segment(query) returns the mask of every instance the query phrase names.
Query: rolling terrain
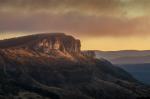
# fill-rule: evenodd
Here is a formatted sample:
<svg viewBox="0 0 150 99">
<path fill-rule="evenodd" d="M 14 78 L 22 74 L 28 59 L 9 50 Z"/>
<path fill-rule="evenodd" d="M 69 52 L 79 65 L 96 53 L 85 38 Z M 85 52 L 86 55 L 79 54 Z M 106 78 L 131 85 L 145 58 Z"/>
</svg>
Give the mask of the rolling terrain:
<svg viewBox="0 0 150 99">
<path fill-rule="evenodd" d="M 71 36 L 66 35 L 62 33 L 49 33 L 45 34 L 40 34 L 27 36 L 5 40 L 0 41 L 0 98 L 5 99 L 22 99 L 26 98 L 29 99 L 133 99 L 145 97 L 150 97 L 150 87 L 143 84 L 137 80 L 124 70 L 112 64 L 108 61 L 104 59 L 97 59 L 92 57 L 88 54 L 83 54 L 80 49 L 81 45 L 79 40 Z"/>
<path fill-rule="evenodd" d="M 150 63 L 144 63 L 142 64 L 120 64 L 119 67 L 120 67 L 127 71 L 131 74 L 137 79 L 142 82 L 150 85 L 150 76 L 149 78 L 150 72 Z"/>
<path fill-rule="evenodd" d="M 114 64 L 137 64 L 150 63 L 150 51 L 148 50 L 143 51 L 131 50 L 123 50 L 125 51 L 121 50 L 123 51 L 94 51 L 97 58 L 104 58 L 110 61 Z"/>
<path fill-rule="evenodd" d="M 108 60 L 112 63 L 119 67 L 124 69 L 130 73 L 137 79 L 146 84 L 149 84 L 150 86 L 150 76 L 149 78 L 150 72 L 150 51 L 148 50 L 143 51 L 131 50 L 126 50 L 122 51 L 84 51 L 87 53 L 91 56 L 100 59 L 104 58 Z"/>
</svg>

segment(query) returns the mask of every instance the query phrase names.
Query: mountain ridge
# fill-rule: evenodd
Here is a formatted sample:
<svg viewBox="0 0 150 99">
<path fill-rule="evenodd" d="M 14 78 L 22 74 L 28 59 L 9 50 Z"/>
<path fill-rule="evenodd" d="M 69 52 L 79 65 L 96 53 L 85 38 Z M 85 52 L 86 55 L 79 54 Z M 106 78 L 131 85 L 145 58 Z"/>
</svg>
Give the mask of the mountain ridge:
<svg viewBox="0 0 150 99">
<path fill-rule="evenodd" d="M 95 57 L 100 58 L 104 58 L 110 61 L 114 64 L 135 64 L 140 63 L 138 64 L 149 63 L 150 61 L 150 50 L 139 51 L 137 50 L 131 50 L 115 51 L 101 51 L 95 50 L 97 51 L 93 50 L 89 50 L 88 52 L 95 53 Z"/>
<path fill-rule="evenodd" d="M 7 98 L 7 96 L 13 98 L 15 97 L 22 98 L 31 96 L 33 99 L 37 99 L 38 96 L 41 99 L 98 99 L 102 98 L 103 99 L 134 99 L 140 97 L 149 97 L 149 87 L 141 83 L 135 79 L 128 73 L 122 69 L 113 65 L 109 61 L 105 60 L 100 60 L 93 57 L 88 57 L 88 55 L 82 54 L 80 47 L 82 47 L 78 39 L 77 41 L 74 37 L 60 34 L 53 34 L 54 36 L 52 38 L 51 34 L 40 34 L 40 36 L 32 36 L 20 37 L 14 40 L 14 39 L 3 41 L 0 42 L 0 74 L 1 72 L 0 81 L 0 89 L 1 97 Z M 36 46 L 39 45 L 39 41 L 43 43 L 42 46 Z M 60 41 L 57 46 L 56 42 Z M 20 42 L 24 43 L 23 47 Z M 42 40 L 46 38 L 46 42 Z M 28 46 L 27 40 L 30 44 Z M 19 44 L 14 46 L 15 43 Z M 37 42 L 31 42 L 35 40 Z"/>
<path fill-rule="evenodd" d="M 47 50 L 59 50 L 63 51 L 67 50 L 68 52 L 78 52 L 80 51 L 81 43 L 80 45 L 80 40 L 74 38 L 74 37 L 66 35 L 63 33 L 50 33 L 46 34 L 41 34 L 26 36 L 15 38 L 5 40 L 1 40 L 0 43 L 0 48 L 7 48 L 7 46 L 10 47 L 29 47 L 24 49 L 31 49 L 36 50 L 42 48 L 46 50 L 47 47 Z M 71 49 L 72 47 L 72 51 L 66 49 Z M 64 48 L 65 46 L 65 50 Z M 72 43 L 74 44 L 71 44 Z"/>
</svg>

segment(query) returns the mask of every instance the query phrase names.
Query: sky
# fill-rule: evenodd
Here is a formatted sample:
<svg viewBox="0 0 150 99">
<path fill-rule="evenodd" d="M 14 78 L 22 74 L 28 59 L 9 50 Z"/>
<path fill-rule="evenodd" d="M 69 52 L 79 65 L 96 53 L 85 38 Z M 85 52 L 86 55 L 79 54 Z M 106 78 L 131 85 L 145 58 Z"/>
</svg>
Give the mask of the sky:
<svg viewBox="0 0 150 99">
<path fill-rule="evenodd" d="M 72 35 L 76 37 L 81 40 L 82 44 L 82 50 L 103 50 L 107 51 L 114 50 L 150 50 L 149 41 L 150 43 L 150 4 L 150 0 L 0 0 L 0 39 L 4 39 L 17 36 L 28 35 L 36 33 L 55 32 L 63 32 L 67 34 Z"/>
</svg>

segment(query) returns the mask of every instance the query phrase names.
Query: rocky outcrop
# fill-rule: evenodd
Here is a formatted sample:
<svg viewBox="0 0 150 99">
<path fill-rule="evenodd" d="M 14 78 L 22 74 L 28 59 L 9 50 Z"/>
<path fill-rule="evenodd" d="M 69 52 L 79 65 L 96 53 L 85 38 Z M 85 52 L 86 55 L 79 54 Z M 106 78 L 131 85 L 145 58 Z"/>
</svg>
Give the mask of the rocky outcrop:
<svg viewBox="0 0 150 99">
<path fill-rule="evenodd" d="M 39 34 L 39 38 L 40 38 L 34 45 L 34 42 L 32 46 L 33 48 L 34 49 L 40 51 L 46 52 L 47 53 L 51 51 L 52 50 L 58 50 L 64 52 L 74 53 L 78 53 L 80 52 L 80 48 L 81 44 L 80 45 L 80 40 L 78 40 L 74 38 L 71 36 L 69 36 L 64 34 L 60 34 L 56 33 L 58 34 L 49 34 L 45 35 L 47 34 L 40 36 Z"/>
<path fill-rule="evenodd" d="M 46 34 L 41 34 L 28 36 L 12 39 L 8 40 L 0 41 L 0 48 L 21 48 L 28 49 L 41 52 L 48 53 L 52 51 L 53 50 L 60 51 L 66 53 L 80 53 L 80 46 L 81 48 L 80 40 L 74 38 L 74 37 L 67 35 L 66 35 L 63 33 L 50 33 Z"/>
<path fill-rule="evenodd" d="M 96 55 L 94 51 L 82 51 L 82 54 L 87 57 L 96 58 Z"/>
<path fill-rule="evenodd" d="M 90 53 L 85 54 L 87 55 L 82 56 L 80 49 L 80 41 L 70 36 L 60 33 L 53 34 L 42 34 L 34 35 L 7 40 L 1 41 L 0 42 L 0 98 L 11 99 L 22 99 L 26 98 L 39 99 L 133 99 L 141 97 L 150 97 L 149 87 L 141 84 L 129 74 L 125 71 L 115 66 L 109 62 L 105 60 L 100 60 L 88 56 L 94 56 Z M 64 57 L 60 57 L 61 54 Z"/>
</svg>

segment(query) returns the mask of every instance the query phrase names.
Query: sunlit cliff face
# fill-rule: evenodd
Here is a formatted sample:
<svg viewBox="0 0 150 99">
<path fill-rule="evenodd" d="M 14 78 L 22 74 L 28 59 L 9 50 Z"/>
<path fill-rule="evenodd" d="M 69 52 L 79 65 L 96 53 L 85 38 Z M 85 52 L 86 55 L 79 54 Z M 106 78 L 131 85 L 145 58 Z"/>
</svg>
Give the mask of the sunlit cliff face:
<svg viewBox="0 0 150 99">
<path fill-rule="evenodd" d="M 14 37 L 25 35 L 29 35 L 33 33 L 57 32 L 62 32 L 78 37 L 82 42 L 83 50 L 91 49 L 104 50 L 122 50 L 129 49 L 146 50 L 150 49 L 150 48 L 147 44 L 150 40 L 150 28 L 149 30 L 150 24 L 150 0 L 79 0 L 23 0 L 0 0 L 0 39 L 4 39 Z"/>
</svg>

